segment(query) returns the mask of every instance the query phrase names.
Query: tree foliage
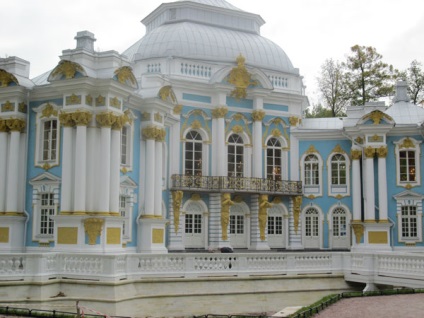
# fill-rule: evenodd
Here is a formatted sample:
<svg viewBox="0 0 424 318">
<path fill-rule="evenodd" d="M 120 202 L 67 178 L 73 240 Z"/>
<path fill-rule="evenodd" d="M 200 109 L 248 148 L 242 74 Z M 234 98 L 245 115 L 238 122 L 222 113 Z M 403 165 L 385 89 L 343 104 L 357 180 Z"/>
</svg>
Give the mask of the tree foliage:
<svg viewBox="0 0 424 318">
<path fill-rule="evenodd" d="M 422 68 L 422 64 L 416 60 L 413 60 L 411 63 L 409 68 L 399 74 L 400 78 L 408 83 L 408 92 L 413 103 L 417 104 L 424 100 L 424 71 Z"/>
<path fill-rule="evenodd" d="M 332 109 L 325 107 L 321 104 L 315 104 L 317 105 L 313 105 L 312 109 L 306 109 L 305 116 L 307 118 L 322 118 L 335 117 L 333 114 Z M 345 116 L 347 116 L 342 112 L 340 112 L 337 116 L 338 117 Z"/>
<path fill-rule="evenodd" d="M 377 100 L 381 97 L 386 97 L 392 95 L 394 90 L 394 71 L 392 66 L 387 64 L 382 61 L 382 55 L 377 52 L 375 48 L 356 45 L 351 48 L 351 53 L 347 58 L 346 62 L 342 64 L 345 69 L 345 78 L 348 91 L 348 96 L 351 105 L 363 105 L 367 102 Z"/>
<path fill-rule="evenodd" d="M 332 59 L 327 59 L 321 67 L 320 77 L 317 78 L 318 86 L 323 99 L 323 102 L 326 107 L 326 109 L 321 106 L 321 108 L 317 109 L 317 114 L 322 114 L 323 112 L 327 115 L 327 109 L 331 111 L 331 116 L 320 116 L 321 117 L 337 117 L 342 116 L 349 101 L 346 80 L 344 73 L 345 73 L 344 69 L 341 63 Z"/>
</svg>

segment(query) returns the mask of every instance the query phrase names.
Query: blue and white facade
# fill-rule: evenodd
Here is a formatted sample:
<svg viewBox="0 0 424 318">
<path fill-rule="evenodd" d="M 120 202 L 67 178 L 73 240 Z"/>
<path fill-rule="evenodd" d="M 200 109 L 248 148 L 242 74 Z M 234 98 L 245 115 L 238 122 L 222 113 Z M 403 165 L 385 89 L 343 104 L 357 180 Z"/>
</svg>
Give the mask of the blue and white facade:
<svg viewBox="0 0 424 318">
<path fill-rule="evenodd" d="M 240 10 L 223 0 L 191 0 L 162 4 L 142 21 L 146 26 L 147 34 L 121 54 L 115 51 L 94 52 L 94 35 L 87 31 L 77 32 L 75 49 L 64 50 L 56 68 L 29 80 L 29 63 L 17 57 L 0 58 L 0 252 L 15 252 L 166 253 L 176 251 L 211 250 L 227 247 L 243 250 L 300 250 L 304 249 L 359 250 L 420 250 L 423 246 L 422 208 L 424 188 L 422 182 L 423 159 L 424 109 L 410 103 L 404 83 L 398 83 L 393 105 L 388 107 L 379 102 L 348 108 L 346 118 L 303 119 L 304 110 L 309 106 L 300 74 L 280 47 L 260 35 L 260 27 L 265 23 L 260 16 Z"/>
</svg>

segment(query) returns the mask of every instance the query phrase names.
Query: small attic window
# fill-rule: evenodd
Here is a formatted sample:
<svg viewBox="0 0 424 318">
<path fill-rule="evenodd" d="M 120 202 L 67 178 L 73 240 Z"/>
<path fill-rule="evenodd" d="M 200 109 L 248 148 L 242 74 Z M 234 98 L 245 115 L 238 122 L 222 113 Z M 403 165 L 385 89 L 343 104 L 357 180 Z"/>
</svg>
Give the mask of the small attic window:
<svg viewBox="0 0 424 318">
<path fill-rule="evenodd" d="M 176 18 L 176 9 L 174 8 L 172 9 L 170 9 L 169 14 L 169 19 L 171 20 L 175 20 Z"/>
</svg>

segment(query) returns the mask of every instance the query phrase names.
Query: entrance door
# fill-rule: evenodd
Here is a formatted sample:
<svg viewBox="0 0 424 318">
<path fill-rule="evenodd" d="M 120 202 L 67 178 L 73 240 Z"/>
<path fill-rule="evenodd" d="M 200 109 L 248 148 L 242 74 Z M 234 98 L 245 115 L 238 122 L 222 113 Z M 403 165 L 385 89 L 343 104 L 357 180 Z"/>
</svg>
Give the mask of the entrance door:
<svg viewBox="0 0 424 318">
<path fill-rule="evenodd" d="M 312 248 L 316 249 L 320 248 L 320 238 L 319 213 L 317 209 L 313 208 L 309 208 L 305 211 L 304 222 L 304 234 L 303 238 L 304 238 L 303 242 L 304 248 Z"/>
<path fill-rule="evenodd" d="M 230 214 L 230 241 L 233 248 L 247 248 L 247 241 L 246 226 L 245 217 L 242 208 L 236 205 L 231 207 Z"/>
<path fill-rule="evenodd" d="M 185 215 L 185 234 L 184 243 L 186 248 L 205 248 L 205 239 L 203 213 L 200 206 L 195 203 L 191 203 L 186 207 L 187 211 Z"/>
<path fill-rule="evenodd" d="M 268 218 L 268 243 L 271 248 L 281 248 L 285 247 L 285 241 L 283 231 L 283 218 L 282 214 L 277 211 L 270 209 L 269 215 Z"/>
<path fill-rule="evenodd" d="M 348 231 L 347 224 L 348 223 L 346 210 L 340 207 L 338 207 L 333 211 L 332 216 L 332 231 L 330 232 L 332 236 L 332 249 L 350 249 L 350 239 Z"/>
</svg>

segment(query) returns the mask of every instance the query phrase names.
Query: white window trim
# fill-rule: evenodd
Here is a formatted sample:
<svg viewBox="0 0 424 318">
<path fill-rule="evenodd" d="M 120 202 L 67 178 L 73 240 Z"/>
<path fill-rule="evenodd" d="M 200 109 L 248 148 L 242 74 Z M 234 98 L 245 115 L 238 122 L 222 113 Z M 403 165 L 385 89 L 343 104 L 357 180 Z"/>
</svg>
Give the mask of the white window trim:
<svg viewBox="0 0 424 318">
<path fill-rule="evenodd" d="M 281 170 L 281 179 L 284 180 L 288 180 L 288 153 L 287 148 L 288 150 L 288 144 L 286 139 L 282 137 L 269 136 L 265 141 L 264 158 L 264 169 L 263 176 L 266 177 L 267 175 L 267 155 L 268 145 L 267 147 L 268 141 L 272 138 L 274 138 L 281 142 L 281 158 L 282 164 L 280 168 Z"/>
<path fill-rule="evenodd" d="M 322 169 L 323 171 L 323 161 L 319 153 L 317 152 L 305 152 L 302 156 L 300 161 L 301 167 L 301 178 L 304 190 L 304 196 L 311 196 L 317 197 L 322 196 L 323 182 Z M 319 178 L 319 184 L 317 185 L 305 185 L 305 158 L 309 155 L 314 155 L 318 158 L 318 162 L 319 168 L 318 166 Z"/>
<path fill-rule="evenodd" d="M 350 224 L 352 217 L 352 215 L 349 209 L 346 205 L 340 204 L 340 201 L 339 203 L 331 206 L 327 215 L 328 228 L 329 242 L 329 248 L 333 248 L 333 212 L 338 208 L 343 208 L 346 212 L 345 217 L 346 215 L 346 235 L 348 242 L 351 242 L 351 235 Z"/>
<path fill-rule="evenodd" d="M 53 193 L 54 197 L 55 215 L 58 215 L 60 200 L 60 189 L 61 179 L 48 172 L 45 172 L 29 181 L 29 183 L 33 186 L 32 199 L 33 215 L 32 232 L 32 240 L 41 243 L 45 243 L 54 242 L 54 234 L 41 234 L 41 229 L 40 225 L 41 221 L 41 194 L 49 194 Z"/>
<path fill-rule="evenodd" d="M 58 166 L 60 162 L 60 146 L 61 128 L 60 121 L 58 117 L 58 113 L 61 108 L 53 103 L 45 103 L 33 109 L 36 113 L 36 131 L 35 150 L 35 154 L 34 163 L 36 167 L 40 167 L 44 168 L 48 164 L 49 169 L 54 166 Z M 43 132 L 44 122 L 49 120 L 57 120 L 56 152 L 56 158 L 53 160 L 43 160 Z M 51 107 L 50 111 L 46 111 L 47 107 Z"/>
<path fill-rule="evenodd" d="M 349 157 L 346 153 L 340 152 L 333 152 L 328 156 L 327 161 L 327 175 L 328 191 L 328 195 L 334 197 L 341 197 L 350 196 L 350 162 Z M 332 186 L 332 171 L 331 160 L 333 156 L 338 154 L 342 155 L 345 159 L 346 167 L 346 184 L 345 186 L 337 185 Z M 345 191 L 337 191 L 337 189 L 343 190 Z"/>
<path fill-rule="evenodd" d="M 186 145 L 186 139 L 185 139 L 188 133 L 188 132 L 193 131 L 198 132 L 202 138 L 202 176 L 206 176 L 208 175 L 209 159 L 209 149 L 210 141 L 208 135 L 208 134 L 203 128 L 197 129 L 190 128 L 185 130 L 183 134 L 184 138 L 182 153 L 183 157 L 182 164 L 182 171 L 184 176 L 185 174 L 185 158 L 186 151 L 185 153 Z"/>
<path fill-rule="evenodd" d="M 226 138 L 225 153 L 225 176 L 229 175 L 228 174 L 228 151 L 229 139 L 231 135 L 236 134 L 240 136 L 242 138 L 243 142 L 243 178 L 247 178 L 251 177 L 251 168 L 252 152 L 252 148 L 251 144 L 250 139 L 247 133 L 243 132 L 237 133 L 231 131 L 227 134 Z"/>
<path fill-rule="evenodd" d="M 396 170 L 396 174 L 397 186 L 404 187 L 417 186 L 421 186 L 421 173 L 420 169 L 421 165 L 420 157 L 421 155 L 421 151 L 420 146 L 421 142 L 411 137 L 406 137 L 394 142 L 395 146 Z M 400 179 L 400 157 L 399 155 L 400 151 L 415 151 L 415 155 L 416 181 L 414 182 L 407 181 L 403 183 Z M 405 141 L 408 139 L 413 143 L 413 147 L 409 146 L 408 148 L 408 142 Z"/>
<path fill-rule="evenodd" d="M 405 243 L 417 243 L 423 241 L 422 234 L 422 225 L 423 203 L 424 195 L 420 194 L 407 190 L 392 197 L 396 200 L 396 213 L 397 221 L 398 229 L 397 227 L 398 233 L 398 242 Z M 402 235 L 402 206 L 416 206 L 417 222 L 417 238 L 404 238 Z"/>
<path fill-rule="evenodd" d="M 122 165 L 122 161 L 120 156 L 120 164 L 121 170 L 128 171 L 132 171 L 133 169 L 133 165 L 134 143 L 134 121 L 136 118 L 132 111 L 127 109 L 125 113 L 128 117 L 130 121 L 124 125 L 127 129 L 128 127 L 127 142 L 127 163 Z M 120 139 L 120 154 L 122 150 L 122 132 L 121 130 Z"/>
<path fill-rule="evenodd" d="M 306 234 L 305 236 L 306 227 L 306 223 L 305 218 L 306 220 L 306 216 L 305 214 L 308 209 L 313 208 L 317 210 L 318 212 L 318 232 L 319 248 L 322 249 L 323 247 L 323 235 L 324 225 L 323 227 L 324 220 L 324 216 L 322 211 L 318 206 L 311 203 L 303 208 L 302 213 L 302 242 L 305 242 Z"/>
<path fill-rule="evenodd" d="M 119 195 L 126 198 L 126 210 L 125 231 L 126 235 L 122 237 L 123 243 L 128 243 L 132 241 L 133 217 L 134 203 L 135 205 L 137 197 L 134 192 L 137 187 L 137 185 L 132 179 L 127 176 L 122 176 L 120 183 L 120 190 Z"/>
</svg>

